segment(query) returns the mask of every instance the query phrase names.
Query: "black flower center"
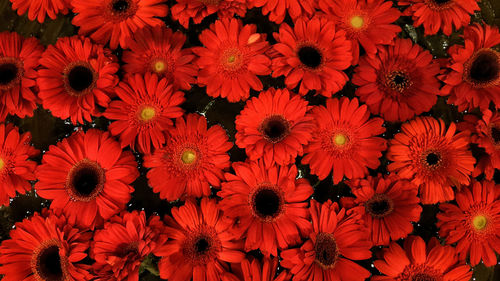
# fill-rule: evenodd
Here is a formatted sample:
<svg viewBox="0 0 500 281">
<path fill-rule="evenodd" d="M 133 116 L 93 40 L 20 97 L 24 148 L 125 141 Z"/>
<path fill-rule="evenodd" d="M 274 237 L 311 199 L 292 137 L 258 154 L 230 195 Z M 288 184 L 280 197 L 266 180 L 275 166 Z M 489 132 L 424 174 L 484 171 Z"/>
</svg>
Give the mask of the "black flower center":
<svg viewBox="0 0 500 281">
<path fill-rule="evenodd" d="M 411 279 L 411 281 L 436 281 L 436 277 L 435 279 L 434 277 L 424 273 L 418 273 L 414 275 L 413 275 Z"/>
<path fill-rule="evenodd" d="M 41 252 L 38 259 L 37 269 L 38 273 L 44 280 L 58 281 L 64 279 L 63 272 L 61 265 L 61 260 L 59 254 L 59 247 L 54 245 L 49 247 L 48 247 Z"/>
<path fill-rule="evenodd" d="M 209 242 L 204 238 L 200 238 L 195 244 L 195 249 L 198 254 L 203 254 L 209 250 L 210 246 Z"/>
<path fill-rule="evenodd" d="M 90 87 L 94 81 L 93 72 L 92 70 L 85 66 L 79 66 L 81 65 L 73 67 L 69 72 L 68 75 L 68 79 L 69 85 L 74 91 L 79 92 L 80 92 Z"/>
<path fill-rule="evenodd" d="M 90 167 L 83 167 L 79 172 L 74 175 L 72 184 L 76 190 L 80 195 L 87 196 L 91 194 L 96 188 L 99 183 L 99 177 L 96 171 Z"/>
<path fill-rule="evenodd" d="M 313 47 L 309 46 L 302 46 L 298 51 L 298 56 L 301 62 L 308 67 L 312 68 L 316 68 L 321 64 L 322 60 L 322 56 L 319 50 Z"/>
<path fill-rule="evenodd" d="M 375 194 L 373 197 L 368 200 L 365 204 L 366 211 L 373 217 L 377 218 L 381 218 L 386 216 L 393 212 L 394 206 L 393 202 L 390 198 L 383 194 Z"/>
<path fill-rule="evenodd" d="M 284 139 L 290 132 L 290 127 L 289 123 L 286 119 L 281 116 L 277 115 L 273 115 L 265 119 L 262 123 L 259 129 L 262 134 L 263 134 L 265 139 L 272 143 L 276 143 Z"/>
<path fill-rule="evenodd" d="M 445 4 L 451 1 L 452 0 L 434 0 L 435 3 L 440 5 Z"/>
<path fill-rule="evenodd" d="M 405 72 L 401 71 L 394 71 L 389 73 L 386 77 L 386 85 L 394 91 L 403 92 L 412 84 L 411 81 L 410 77 Z"/>
<path fill-rule="evenodd" d="M 17 76 L 18 72 L 18 69 L 16 65 L 12 63 L 3 63 L 5 64 L 0 64 L 0 85 L 6 85 L 13 81 Z"/>
<path fill-rule="evenodd" d="M 493 139 L 495 144 L 500 144 L 500 129 L 496 127 L 491 127 L 491 135 Z"/>
<path fill-rule="evenodd" d="M 114 1 L 112 5 L 113 10 L 120 13 L 124 12 L 129 8 L 129 4 L 128 1 L 122 0 L 117 0 L 119 1 Z"/>
<path fill-rule="evenodd" d="M 255 194 L 253 198 L 253 202 L 254 208 L 258 216 L 262 218 L 271 218 L 276 217 L 279 213 L 281 209 L 281 204 L 282 204 L 280 196 L 276 191 L 272 189 L 267 189 L 265 188 L 260 190 Z"/>
<path fill-rule="evenodd" d="M 496 55 L 493 51 L 489 50 L 484 50 L 479 53 L 475 58 L 472 63 L 470 67 L 470 78 L 474 81 L 481 83 L 485 83 L 489 82 L 498 78 L 500 70 L 500 66 Z"/>
<path fill-rule="evenodd" d="M 439 161 L 440 160 L 440 156 L 438 154 L 434 153 L 429 153 L 426 157 L 426 161 L 429 165 L 433 166 L 431 165 L 436 165 Z"/>
<path fill-rule="evenodd" d="M 338 252 L 337 245 L 332 234 L 328 233 L 319 233 L 316 238 L 315 249 L 315 261 L 320 264 L 324 268 L 329 268 L 333 267 L 337 259 L 339 254 Z"/>
</svg>

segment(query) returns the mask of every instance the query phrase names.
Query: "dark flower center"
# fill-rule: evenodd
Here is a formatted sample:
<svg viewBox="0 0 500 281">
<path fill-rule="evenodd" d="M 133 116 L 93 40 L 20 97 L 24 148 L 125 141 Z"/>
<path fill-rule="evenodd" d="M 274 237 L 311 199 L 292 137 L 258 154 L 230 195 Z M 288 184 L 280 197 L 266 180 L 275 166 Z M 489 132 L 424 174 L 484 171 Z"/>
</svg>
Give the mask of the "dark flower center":
<svg viewBox="0 0 500 281">
<path fill-rule="evenodd" d="M 445 4 L 451 1 L 452 0 L 435 0 L 433 1 L 437 4 L 441 4 L 439 5 L 444 4 Z"/>
<path fill-rule="evenodd" d="M 298 55 L 299 59 L 302 63 L 308 67 L 312 68 L 316 68 L 321 64 L 322 60 L 322 56 L 319 50 L 314 47 L 310 46 L 302 46 L 298 51 Z"/>
<path fill-rule="evenodd" d="M 204 238 L 200 238 L 195 244 L 195 247 L 196 251 L 198 254 L 202 254 L 206 252 L 210 249 L 210 245 L 208 241 Z"/>
<path fill-rule="evenodd" d="M 117 0 L 119 1 L 114 1 L 112 5 L 113 10 L 120 13 L 125 12 L 129 7 L 129 3 L 127 1 L 123 0 Z"/>
<path fill-rule="evenodd" d="M 439 161 L 440 160 L 440 156 L 437 154 L 433 153 L 429 153 L 426 157 L 426 161 L 429 165 L 433 166 L 431 165 L 436 165 Z"/>
<path fill-rule="evenodd" d="M 370 214 L 372 217 L 377 218 L 381 218 L 391 214 L 394 209 L 394 204 L 392 200 L 387 196 L 383 194 L 375 194 L 373 197 L 368 200 L 365 204 L 366 212 Z"/>
<path fill-rule="evenodd" d="M 491 135 L 493 139 L 495 144 L 500 144 L 500 129 L 496 127 L 491 127 Z"/>
<path fill-rule="evenodd" d="M 279 194 L 275 190 L 269 189 L 260 189 L 254 196 L 253 200 L 253 204 L 258 215 L 263 218 L 275 217 L 279 213 L 281 205 L 281 199 Z"/>
<path fill-rule="evenodd" d="M 315 261 L 321 265 L 325 269 L 333 267 L 337 259 L 339 254 L 335 240 L 332 234 L 328 233 L 319 233 L 316 237 L 316 242 L 314 247 L 315 253 Z"/>
<path fill-rule="evenodd" d="M 418 273 L 414 275 L 413 275 L 411 279 L 411 281 L 436 281 L 436 277 L 435 279 L 434 277 L 424 273 Z"/>
<path fill-rule="evenodd" d="M 39 255 L 38 260 L 37 269 L 38 273 L 43 280 L 58 281 L 64 279 L 63 272 L 61 264 L 61 259 L 59 255 L 59 246 L 54 245 L 44 249 Z"/>
<path fill-rule="evenodd" d="M 290 131 L 290 124 L 286 119 L 279 115 L 274 115 L 265 119 L 259 127 L 259 131 L 263 134 L 265 139 L 272 143 L 276 143 L 282 140 L 289 135 Z"/>
<path fill-rule="evenodd" d="M 68 79 L 69 85 L 74 91 L 79 92 L 80 92 L 87 89 L 93 84 L 94 80 L 94 75 L 92 70 L 85 66 L 79 65 L 74 67 L 69 71 L 68 75 Z"/>
<path fill-rule="evenodd" d="M 3 63 L 5 64 L 0 64 L 0 85 L 6 85 L 10 83 L 16 78 L 18 73 L 18 69 L 16 65 L 13 63 Z"/>
<path fill-rule="evenodd" d="M 401 71 L 393 71 L 386 76 L 386 85 L 391 89 L 400 93 L 405 91 L 412 83 L 410 78 L 405 72 Z"/>
<path fill-rule="evenodd" d="M 489 50 L 483 50 L 478 54 L 472 62 L 470 68 L 470 78 L 474 81 L 481 83 L 487 83 L 494 80 L 498 78 L 500 70 L 500 67 L 497 56 L 493 51 Z"/>
<path fill-rule="evenodd" d="M 70 196 L 74 199 L 81 201 L 90 201 L 94 199 L 102 190 L 104 186 L 105 179 L 105 175 L 104 171 L 97 162 L 92 161 L 85 159 L 74 165 L 68 174 L 68 178 L 67 185 Z"/>
</svg>

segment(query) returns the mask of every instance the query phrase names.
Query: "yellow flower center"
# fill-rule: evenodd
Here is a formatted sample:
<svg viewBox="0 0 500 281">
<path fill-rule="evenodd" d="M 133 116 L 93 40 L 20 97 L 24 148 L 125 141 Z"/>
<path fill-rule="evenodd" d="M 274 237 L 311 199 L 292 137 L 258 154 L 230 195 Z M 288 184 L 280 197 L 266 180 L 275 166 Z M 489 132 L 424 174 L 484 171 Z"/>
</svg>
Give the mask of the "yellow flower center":
<svg viewBox="0 0 500 281">
<path fill-rule="evenodd" d="M 184 164 L 192 164 L 196 159 L 196 153 L 192 150 L 188 149 L 184 151 L 181 156 L 181 159 Z"/>
<path fill-rule="evenodd" d="M 227 60 L 228 63 L 232 63 L 235 62 L 236 58 L 236 56 L 234 55 L 230 56 L 229 56 Z"/>
<path fill-rule="evenodd" d="M 486 217 L 482 215 L 479 215 L 474 217 L 472 222 L 475 229 L 478 230 L 482 230 L 486 227 L 487 223 L 487 219 Z"/>
<path fill-rule="evenodd" d="M 4 160 L 0 158 L 0 170 L 2 170 L 4 168 L 5 164 Z"/>
<path fill-rule="evenodd" d="M 155 72 L 159 73 L 165 70 L 166 66 L 164 62 L 160 60 L 158 61 L 156 61 L 153 66 Z"/>
<path fill-rule="evenodd" d="M 334 143 L 338 146 L 342 146 L 346 144 L 348 141 L 348 137 L 343 134 L 336 134 L 333 139 Z"/>
<path fill-rule="evenodd" d="M 142 109 L 140 113 L 140 119 L 143 121 L 148 121 L 152 119 L 155 115 L 155 110 L 153 107 L 147 106 Z"/>
<path fill-rule="evenodd" d="M 361 28 L 362 26 L 363 28 L 364 21 L 362 17 L 360 16 L 356 16 L 352 17 L 350 22 L 352 27 L 356 28 L 357 29 Z"/>
</svg>

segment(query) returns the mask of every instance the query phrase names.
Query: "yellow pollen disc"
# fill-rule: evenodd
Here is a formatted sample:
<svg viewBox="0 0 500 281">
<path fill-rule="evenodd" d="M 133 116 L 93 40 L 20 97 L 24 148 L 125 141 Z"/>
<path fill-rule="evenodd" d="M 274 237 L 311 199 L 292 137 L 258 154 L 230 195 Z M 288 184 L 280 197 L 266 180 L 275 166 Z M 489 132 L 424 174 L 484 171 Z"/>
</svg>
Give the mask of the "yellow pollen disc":
<svg viewBox="0 0 500 281">
<path fill-rule="evenodd" d="M 140 119 L 144 121 L 148 121 L 152 119 L 155 115 L 155 109 L 152 107 L 144 107 L 140 113 Z"/>
<path fill-rule="evenodd" d="M 360 28 L 363 26 L 364 22 L 363 18 L 359 16 L 356 16 L 352 17 L 350 22 L 352 27 L 359 29 Z"/>
<path fill-rule="evenodd" d="M 4 168 L 3 167 L 5 166 L 5 164 L 4 160 L 0 158 L 0 170 Z"/>
<path fill-rule="evenodd" d="M 161 71 L 165 70 L 165 66 L 166 67 L 164 62 L 162 61 L 158 61 L 154 63 L 154 71 L 157 72 L 163 72 Z"/>
<path fill-rule="evenodd" d="M 232 55 L 233 56 L 228 57 L 227 61 L 229 62 L 227 63 L 232 63 L 236 60 L 236 56 Z"/>
<path fill-rule="evenodd" d="M 473 224 L 475 229 L 480 230 L 484 229 L 486 227 L 487 223 L 487 219 L 486 217 L 482 215 L 478 215 L 473 218 Z"/>
<path fill-rule="evenodd" d="M 342 146 L 346 144 L 347 142 L 347 137 L 345 135 L 341 134 L 338 134 L 334 136 L 334 143 L 339 146 Z"/>
<path fill-rule="evenodd" d="M 192 164 L 196 159 L 196 153 L 194 151 L 190 150 L 187 150 L 183 152 L 181 156 L 181 159 L 184 164 Z"/>
</svg>

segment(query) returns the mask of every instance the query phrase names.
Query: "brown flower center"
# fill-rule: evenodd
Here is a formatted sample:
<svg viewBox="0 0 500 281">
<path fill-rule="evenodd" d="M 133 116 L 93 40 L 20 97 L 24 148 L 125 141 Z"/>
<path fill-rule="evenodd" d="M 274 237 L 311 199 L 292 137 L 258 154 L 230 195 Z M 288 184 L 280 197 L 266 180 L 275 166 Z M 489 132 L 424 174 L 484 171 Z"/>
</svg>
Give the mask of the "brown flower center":
<svg viewBox="0 0 500 281">
<path fill-rule="evenodd" d="M 108 20 L 116 23 L 127 19 L 135 14 L 137 10 L 137 4 L 132 0 L 112 0 L 108 2 L 107 7 L 104 12 L 104 13 Z"/>
<path fill-rule="evenodd" d="M 60 243 L 56 239 L 44 241 L 33 253 L 31 263 L 31 267 L 36 279 L 39 280 L 62 281 L 67 279 L 66 264 L 67 262 L 66 257 L 61 257 L 59 253 L 60 247 Z"/>
<path fill-rule="evenodd" d="M 315 261 L 324 269 L 329 269 L 334 267 L 339 255 L 339 253 L 336 242 L 333 236 L 333 234 L 329 233 L 319 233 L 316 237 L 316 242 L 314 246 L 315 254 Z"/>
<path fill-rule="evenodd" d="M 320 50 L 313 46 L 307 45 L 299 47 L 299 48 L 297 52 L 298 57 L 302 64 L 309 68 L 315 69 L 319 67 L 321 65 L 323 58 L 322 54 L 321 54 Z"/>
<path fill-rule="evenodd" d="M 284 211 L 284 197 L 282 193 L 278 188 L 278 187 L 271 184 L 263 184 L 254 192 L 250 196 L 250 204 L 254 215 L 264 221 L 268 222 L 276 220 Z"/>
<path fill-rule="evenodd" d="M 222 248 L 221 243 L 217 236 L 215 229 L 206 225 L 202 225 L 196 230 L 188 234 L 187 240 L 183 243 L 182 250 L 184 255 L 195 265 L 203 265 L 209 262 L 215 258 L 217 254 Z"/>
<path fill-rule="evenodd" d="M 127 10 L 129 7 L 130 6 L 128 1 L 124 0 L 116 0 L 112 2 L 112 7 L 115 12 L 120 13 L 127 11 Z"/>
<path fill-rule="evenodd" d="M 393 200 L 386 195 L 384 194 L 375 194 L 374 196 L 367 201 L 366 200 L 365 206 L 366 212 L 375 218 L 382 218 L 392 213 L 394 209 L 394 204 Z"/>
<path fill-rule="evenodd" d="M 24 70 L 23 70 L 21 62 L 20 62 L 13 58 L 3 57 L 5 58 L 0 58 L 0 90 L 8 90 L 12 88 L 19 83 L 23 75 Z"/>
<path fill-rule="evenodd" d="M 387 87 L 391 89 L 400 93 L 402 93 L 406 90 L 413 84 L 411 80 L 411 78 L 406 72 L 402 71 L 393 71 L 389 73 L 388 73 L 385 78 L 385 83 Z"/>
<path fill-rule="evenodd" d="M 88 202 L 92 200 L 100 194 L 104 187 L 105 179 L 105 172 L 97 162 L 86 159 L 83 159 L 72 167 L 68 175 L 66 186 L 70 197 L 74 200 Z"/>
<path fill-rule="evenodd" d="M 273 143 L 277 143 L 281 141 L 285 138 L 290 134 L 290 124 L 283 116 L 279 115 L 271 115 L 263 120 L 258 130 L 262 133 L 264 138 L 268 141 Z"/>
<path fill-rule="evenodd" d="M 485 48 L 477 51 L 467 63 L 466 62 L 464 73 L 464 79 L 472 84 L 477 87 L 487 87 L 491 85 L 497 85 L 500 81 L 500 54 L 493 50 Z"/>
<path fill-rule="evenodd" d="M 70 95 L 77 96 L 81 96 L 86 94 L 90 92 L 95 86 L 97 78 L 97 75 L 90 64 L 86 62 L 74 62 L 67 66 L 64 72 L 65 87 L 67 91 Z"/>
</svg>

